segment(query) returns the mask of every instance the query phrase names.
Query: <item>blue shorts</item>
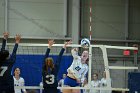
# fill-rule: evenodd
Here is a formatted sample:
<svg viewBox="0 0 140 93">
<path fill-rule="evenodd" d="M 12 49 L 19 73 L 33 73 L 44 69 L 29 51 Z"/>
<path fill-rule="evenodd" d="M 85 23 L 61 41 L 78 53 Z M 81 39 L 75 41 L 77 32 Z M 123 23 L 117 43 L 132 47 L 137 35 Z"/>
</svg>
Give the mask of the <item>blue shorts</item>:
<svg viewBox="0 0 140 93">
<path fill-rule="evenodd" d="M 69 85 L 67 86 L 73 87 L 80 86 L 79 82 L 78 84 L 76 80 L 67 76 L 64 80 L 64 85 Z"/>
</svg>

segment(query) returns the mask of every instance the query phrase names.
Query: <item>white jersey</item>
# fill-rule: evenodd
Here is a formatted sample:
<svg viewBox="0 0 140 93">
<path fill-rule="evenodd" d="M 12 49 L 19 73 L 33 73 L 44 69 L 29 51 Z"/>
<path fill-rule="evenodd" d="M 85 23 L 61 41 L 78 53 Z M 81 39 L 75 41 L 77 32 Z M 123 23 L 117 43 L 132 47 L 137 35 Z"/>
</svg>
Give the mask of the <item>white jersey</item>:
<svg viewBox="0 0 140 93">
<path fill-rule="evenodd" d="M 21 76 L 18 80 L 14 77 L 13 76 L 14 80 L 14 86 L 24 86 L 24 82 L 25 83 L 23 78 Z M 22 93 L 22 91 L 25 92 L 27 91 L 24 89 L 15 89 L 15 93 Z"/>
<path fill-rule="evenodd" d="M 81 79 L 82 83 L 84 80 L 84 78 L 88 70 L 88 65 L 86 64 L 81 63 L 81 57 L 77 55 L 79 54 L 75 51 L 72 51 L 73 61 L 71 65 L 68 69 L 67 71 L 69 72 L 70 71 L 77 79 Z"/>
<path fill-rule="evenodd" d="M 100 81 L 98 80 L 96 81 L 91 81 L 91 88 L 95 88 L 100 87 Z M 97 90 L 90 89 L 90 93 L 99 93 L 101 91 Z"/>
<path fill-rule="evenodd" d="M 101 87 L 107 87 L 107 83 L 108 81 L 109 83 L 109 85 L 108 86 L 111 87 L 111 79 L 110 79 L 107 81 L 107 79 L 106 78 L 102 78 L 101 81 Z M 111 90 L 101 90 L 100 93 L 111 93 Z"/>
</svg>

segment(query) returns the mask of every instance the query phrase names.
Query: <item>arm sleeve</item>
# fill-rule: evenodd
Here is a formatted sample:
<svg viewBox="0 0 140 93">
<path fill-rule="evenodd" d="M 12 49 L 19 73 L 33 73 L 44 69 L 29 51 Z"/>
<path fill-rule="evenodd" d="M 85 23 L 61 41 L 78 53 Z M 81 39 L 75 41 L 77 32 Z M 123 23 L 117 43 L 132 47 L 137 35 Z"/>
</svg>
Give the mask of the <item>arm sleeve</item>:
<svg viewBox="0 0 140 93">
<path fill-rule="evenodd" d="M 45 60 L 48 56 L 49 58 L 50 48 L 47 48 L 44 58 L 43 62 L 43 66 L 45 64 Z"/>
<path fill-rule="evenodd" d="M 59 70 L 60 65 L 63 53 L 64 53 L 65 49 L 63 48 L 62 48 L 57 59 L 56 63 L 57 71 Z"/>
<path fill-rule="evenodd" d="M 12 54 L 10 58 L 11 59 L 14 64 L 16 60 L 16 54 L 18 46 L 18 44 L 16 42 L 12 53 Z"/>
<path fill-rule="evenodd" d="M 79 56 L 78 57 L 78 52 L 76 50 L 75 52 L 73 48 L 71 51 L 71 53 L 74 59 L 78 58 Z"/>
<path fill-rule="evenodd" d="M 6 39 L 3 39 L 2 43 L 2 47 L 1 50 L 5 50 L 6 43 Z"/>
<path fill-rule="evenodd" d="M 56 63 L 59 67 L 60 61 L 61 63 L 62 56 L 65 50 L 66 49 L 62 48 L 57 59 L 57 63 Z"/>
</svg>

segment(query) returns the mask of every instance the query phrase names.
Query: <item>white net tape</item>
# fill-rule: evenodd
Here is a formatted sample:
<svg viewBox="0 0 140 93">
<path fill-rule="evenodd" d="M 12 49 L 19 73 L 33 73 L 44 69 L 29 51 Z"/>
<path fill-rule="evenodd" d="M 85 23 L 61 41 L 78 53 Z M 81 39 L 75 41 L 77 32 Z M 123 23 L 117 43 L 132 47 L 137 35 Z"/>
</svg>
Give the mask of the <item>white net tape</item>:
<svg viewBox="0 0 140 93">
<path fill-rule="evenodd" d="M 58 89 L 87 89 L 100 90 L 110 90 L 123 91 L 129 91 L 129 89 L 125 88 L 96 88 L 82 87 L 58 87 Z M 14 88 L 19 89 L 43 89 L 43 87 L 35 86 L 27 86 L 23 87 L 17 86 Z"/>
</svg>

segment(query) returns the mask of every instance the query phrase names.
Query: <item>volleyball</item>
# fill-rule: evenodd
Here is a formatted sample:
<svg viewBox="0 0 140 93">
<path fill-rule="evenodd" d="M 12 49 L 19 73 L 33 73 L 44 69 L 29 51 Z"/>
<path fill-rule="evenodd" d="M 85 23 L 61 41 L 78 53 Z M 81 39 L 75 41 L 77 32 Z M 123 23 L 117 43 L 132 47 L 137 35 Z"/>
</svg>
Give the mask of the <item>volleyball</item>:
<svg viewBox="0 0 140 93">
<path fill-rule="evenodd" d="M 88 48 L 90 45 L 90 40 L 86 38 L 83 38 L 81 41 L 81 47 L 86 48 Z"/>
</svg>

